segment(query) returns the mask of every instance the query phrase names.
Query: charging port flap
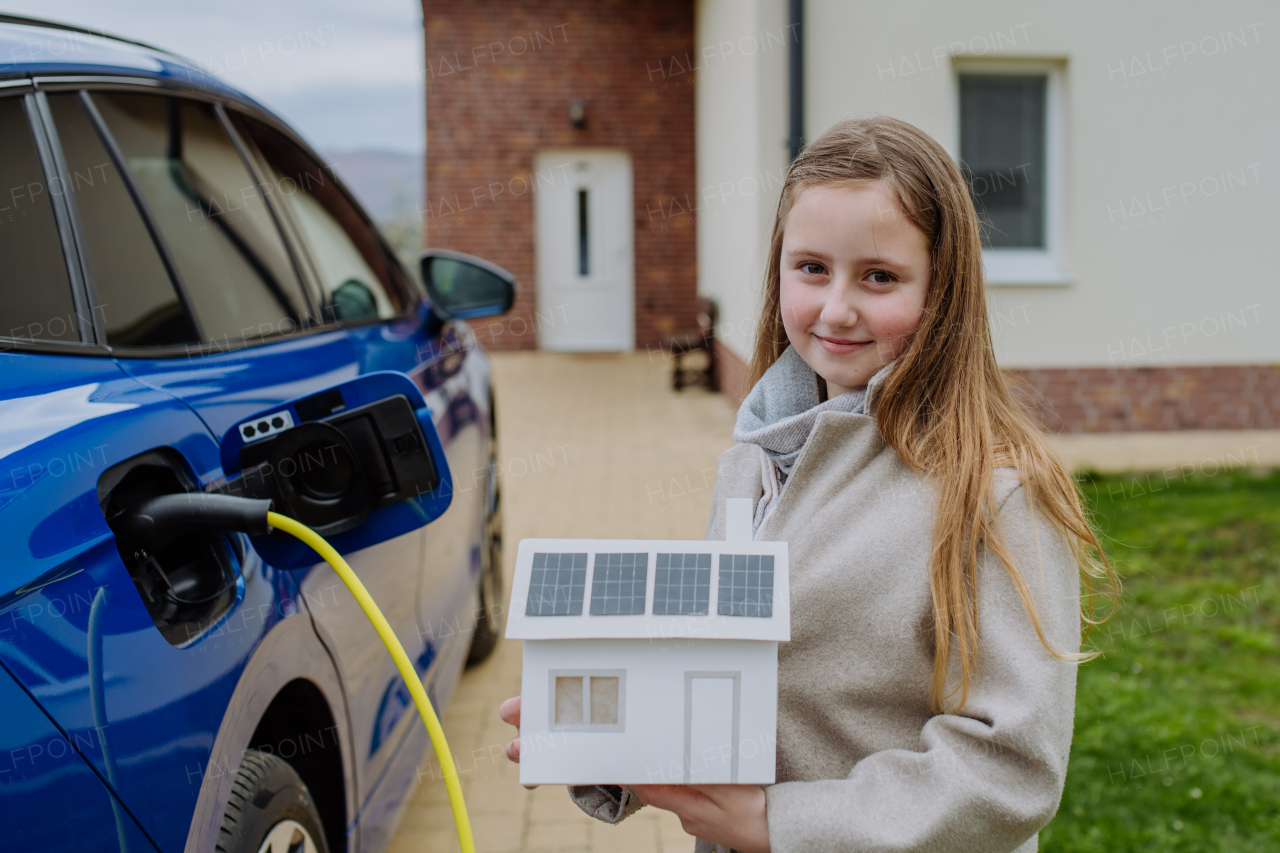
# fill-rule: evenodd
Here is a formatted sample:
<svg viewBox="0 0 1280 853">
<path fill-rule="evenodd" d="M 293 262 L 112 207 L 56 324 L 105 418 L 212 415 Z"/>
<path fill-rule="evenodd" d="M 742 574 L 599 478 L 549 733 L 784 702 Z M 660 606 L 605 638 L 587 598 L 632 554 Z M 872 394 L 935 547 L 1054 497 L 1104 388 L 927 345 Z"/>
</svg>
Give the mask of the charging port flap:
<svg viewBox="0 0 1280 853">
<path fill-rule="evenodd" d="M 210 487 L 211 491 L 273 500 L 273 508 L 317 530 L 341 553 L 346 554 L 410 532 L 438 518 L 450 506 L 453 490 L 449 468 L 431 415 L 416 384 L 404 373 L 385 371 L 365 375 L 333 387 L 268 408 L 230 429 L 221 442 L 221 457 L 226 479 Z M 319 560 L 312 550 L 292 537 L 273 532 L 250 539 L 265 562 L 282 569 L 310 567 Z"/>
<path fill-rule="evenodd" d="M 230 609 L 234 601 L 244 558 L 242 539 L 196 524 L 170 525 L 158 535 L 138 522 L 138 509 L 159 498 L 181 499 L 199 487 L 180 452 L 164 446 L 141 454 L 105 470 L 98 482 L 98 500 L 103 513 L 116 538 L 116 546 L 155 625 L 170 644 L 181 647 L 197 637 Z"/>
</svg>

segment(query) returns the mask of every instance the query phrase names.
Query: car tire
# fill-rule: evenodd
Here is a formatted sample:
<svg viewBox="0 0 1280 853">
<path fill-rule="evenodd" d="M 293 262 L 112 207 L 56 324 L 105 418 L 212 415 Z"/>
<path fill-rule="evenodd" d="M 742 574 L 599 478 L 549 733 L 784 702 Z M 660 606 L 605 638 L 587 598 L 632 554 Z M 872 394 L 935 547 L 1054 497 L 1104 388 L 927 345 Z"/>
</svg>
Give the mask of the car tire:
<svg viewBox="0 0 1280 853">
<path fill-rule="evenodd" d="M 502 509 L 497 446 L 496 417 L 491 422 L 491 436 L 489 460 L 489 472 L 486 514 L 481 546 L 481 572 L 478 586 L 479 602 L 471 644 L 466 663 L 468 667 L 481 663 L 493 654 L 500 638 L 502 626 L 501 614 L 503 606 Z"/>
<path fill-rule="evenodd" d="M 246 750 L 233 785 L 219 833 L 216 850 L 221 853 L 329 853 L 321 822 L 309 790 L 292 766 L 277 756 L 255 750 Z"/>
</svg>

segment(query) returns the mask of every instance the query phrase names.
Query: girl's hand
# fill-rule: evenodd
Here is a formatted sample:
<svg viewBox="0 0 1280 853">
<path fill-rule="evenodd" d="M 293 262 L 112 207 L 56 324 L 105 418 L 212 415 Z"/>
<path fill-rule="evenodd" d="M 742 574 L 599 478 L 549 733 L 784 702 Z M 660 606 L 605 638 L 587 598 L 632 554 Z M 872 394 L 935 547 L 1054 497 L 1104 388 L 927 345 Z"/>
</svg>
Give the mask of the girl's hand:
<svg viewBox="0 0 1280 853">
<path fill-rule="evenodd" d="M 521 710 L 521 696 L 516 696 L 510 698 L 502 703 L 499 709 L 499 716 L 501 720 L 515 727 L 519 733 Z M 507 744 L 505 752 L 509 760 L 515 763 L 520 763 L 520 741 L 518 737 Z"/>
<path fill-rule="evenodd" d="M 521 699 L 519 695 L 504 701 L 499 709 L 499 717 L 505 722 L 516 727 L 518 734 L 520 723 L 520 717 Z M 514 763 L 520 763 L 520 741 L 518 737 L 507 744 L 505 751 L 507 758 Z M 536 785 L 523 786 L 531 790 L 537 787 Z"/>
<path fill-rule="evenodd" d="M 630 785 L 643 803 L 673 812 L 678 816 L 685 831 L 702 839 L 729 847 L 742 853 L 771 853 L 766 815 L 766 799 L 763 789 L 753 785 L 719 785 Z"/>
</svg>

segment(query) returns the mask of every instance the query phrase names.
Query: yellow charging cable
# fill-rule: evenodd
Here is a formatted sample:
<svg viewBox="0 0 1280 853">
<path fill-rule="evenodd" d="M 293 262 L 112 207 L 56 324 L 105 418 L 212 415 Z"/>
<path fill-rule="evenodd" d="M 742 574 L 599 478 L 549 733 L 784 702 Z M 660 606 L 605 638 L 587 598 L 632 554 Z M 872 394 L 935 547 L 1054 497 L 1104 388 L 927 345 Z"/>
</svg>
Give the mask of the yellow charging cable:
<svg viewBox="0 0 1280 853">
<path fill-rule="evenodd" d="M 474 842 L 457 771 L 439 720 L 408 656 L 375 602 L 358 577 L 339 553 L 324 539 L 312 529 L 289 517 L 273 512 L 268 512 L 267 519 L 269 526 L 289 533 L 313 548 L 334 570 L 349 589 L 373 626 L 392 657 L 412 697 L 426 727 L 441 767 L 449 798 L 462 853 L 475 853 Z"/>
</svg>

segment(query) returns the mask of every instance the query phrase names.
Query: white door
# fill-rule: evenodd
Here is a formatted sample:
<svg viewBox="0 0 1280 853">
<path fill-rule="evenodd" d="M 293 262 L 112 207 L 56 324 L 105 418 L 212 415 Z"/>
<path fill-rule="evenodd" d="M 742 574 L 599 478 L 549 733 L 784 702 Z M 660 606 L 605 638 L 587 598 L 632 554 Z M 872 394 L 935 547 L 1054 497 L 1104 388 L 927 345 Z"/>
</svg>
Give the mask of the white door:
<svg viewBox="0 0 1280 853">
<path fill-rule="evenodd" d="M 618 150 L 559 150 L 540 151 L 535 160 L 535 187 L 539 346 L 544 349 L 566 351 L 613 351 L 634 349 L 634 284 L 632 175 L 629 155 Z"/>
<path fill-rule="evenodd" d="M 740 674 L 736 673 L 686 672 L 685 731 L 685 782 L 697 784 L 735 783 L 737 779 L 738 728 Z"/>
</svg>

